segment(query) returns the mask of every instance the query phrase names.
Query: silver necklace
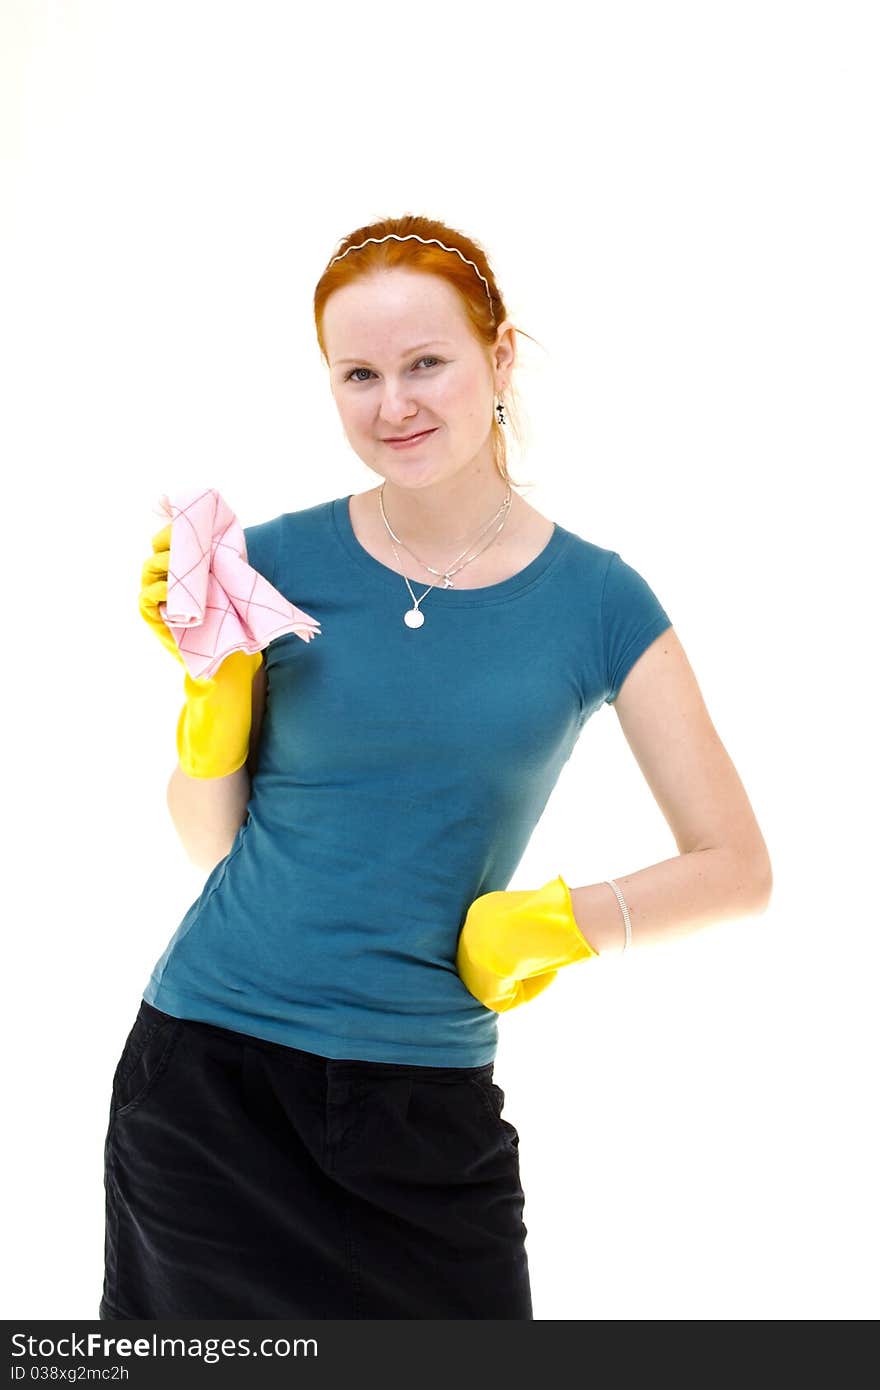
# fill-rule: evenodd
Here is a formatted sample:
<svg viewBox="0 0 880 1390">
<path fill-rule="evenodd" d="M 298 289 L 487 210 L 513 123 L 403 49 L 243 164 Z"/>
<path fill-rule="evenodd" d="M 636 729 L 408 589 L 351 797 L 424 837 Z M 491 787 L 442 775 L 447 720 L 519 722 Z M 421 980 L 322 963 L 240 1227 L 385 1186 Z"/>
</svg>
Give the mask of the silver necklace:
<svg viewBox="0 0 880 1390">
<path fill-rule="evenodd" d="M 481 528 L 473 542 L 454 559 L 448 570 L 440 571 L 420 560 L 408 546 L 393 532 L 385 512 L 381 488 L 379 495 L 380 511 L 390 537 L 405 549 L 421 566 L 444 580 L 444 588 L 453 587 L 451 577 L 476 559 L 494 540 L 494 536 L 474 555 L 459 565 L 457 561 L 467 554 L 486 531 L 491 527 L 498 516 L 504 513 L 504 519 L 496 530 L 500 532 L 510 508 L 511 492 L 509 484 L 506 495 L 493 517 Z"/>
<path fill-rule="evenodd" d="M 453 587 L 452 576 L 474 560 L 494 541 L 506 522 L 511 503 L 511 489 L 509 483 L 505 497 L 493 517 L 480 529 L 475 540 L 468 545 L 456 558 L 447 570 L 441 572 L 417 559 L 419 564 L 444 580 L 444 588 Z M 407 575 L 404 572 L 403 576 L 414 606 L 405 612 L 404 621 L 407 626 L 414 629 L 422 626 L 425 620 L 420 606 L 426 596 L 437 585 L 430 585 L 420 597 L 416 598 Z M 402 571 L 404 567 L 394 541 L 407 548 L 403 542 L 396 536 L 389 524 L 384 508 L 383 500 L 384 482 L 378 493 L 379 507 L 383 522 L 391 540 L 393 552 Z M 502 513 L 502 519 L 495 533 L 479 551 L 461 564 L 457 564 L 470 550 Z"/>
</svg>

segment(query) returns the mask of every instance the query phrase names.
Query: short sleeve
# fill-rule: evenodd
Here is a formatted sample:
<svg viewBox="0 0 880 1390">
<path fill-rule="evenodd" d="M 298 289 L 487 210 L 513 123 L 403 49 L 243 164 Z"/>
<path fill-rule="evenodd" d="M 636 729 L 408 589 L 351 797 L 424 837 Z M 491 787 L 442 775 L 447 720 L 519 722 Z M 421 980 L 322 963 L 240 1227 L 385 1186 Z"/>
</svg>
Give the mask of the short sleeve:
<svg viewBox="0 0 880 1390">
<path fill-rule="evenodd" d="M 248 563 L 271 584 L 275 586 L 276 563 L 279 540 L 279 517 L 271 520 L 243 528 Z"/>
<path fill-rule="evenodd" d="M 629 671 L 648 646 L 671 625 L 671 620 L 647 581 L 616 552 L 612 552 L 605 579 L 602 602 L 602 627 L 606 686 L 605 703 L 613 703 Z"/>
</svg>

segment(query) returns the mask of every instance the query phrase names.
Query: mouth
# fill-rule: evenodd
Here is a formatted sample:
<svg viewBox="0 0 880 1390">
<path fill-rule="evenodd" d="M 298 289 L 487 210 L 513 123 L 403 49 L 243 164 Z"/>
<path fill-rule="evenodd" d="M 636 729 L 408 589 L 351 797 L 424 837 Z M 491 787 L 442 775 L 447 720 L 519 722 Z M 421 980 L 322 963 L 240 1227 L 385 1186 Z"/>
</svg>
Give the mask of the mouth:
<svg viewBox="0 0 880 1390">
<path fill-rule="evenodd" d="M 397 443 L 405 443 L 414 441 L 418 439 L 425 438 L 434 432 L 434 428 L 422 431 L 403 437 L 393 437 L 387 438 L 383 441 L 390 444 Z"/>
</svg>

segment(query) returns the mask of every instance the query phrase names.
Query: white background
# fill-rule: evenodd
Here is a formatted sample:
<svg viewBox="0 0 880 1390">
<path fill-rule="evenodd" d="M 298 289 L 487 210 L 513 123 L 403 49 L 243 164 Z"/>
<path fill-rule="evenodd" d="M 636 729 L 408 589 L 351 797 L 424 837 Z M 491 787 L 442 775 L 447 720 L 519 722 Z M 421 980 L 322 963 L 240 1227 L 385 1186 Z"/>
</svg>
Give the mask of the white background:
<svg viewBox="0 0 880 1390">
<path fill-rule="evenodd" d="M 112 1073 L 152 967 L 205 878 L 187 863 L 165 807 L 182 678 L 137 614 L 139 580 L 161 493 L 205 482 L 220 489 L 245 525 L 377 483 L 343 438 L 315 338 L 310 296 L 341 236 L 376 217 L 417 211 L 461 228 L 484 245 L 521 336 L 519 384 L 531 431 L 527 455 L 510 463 L 535 508 L 635 565 L 669 611 L 770 847 L 776 884 L 769 912 L 662 947 L 571 967 L 534 1003 L 503 1018 L 495 1073 L 519 1136 L 536 1319 L 843 1319 L 876 1317 L 877 837 L 875 482 L 878 460 L 877 10 L 872 4 L 776 2 L 542 5 L 331 6 L 324 18 L 284 3 L 5 2 L 0 11 L 0 238 L 6 693 L 3 981 L 7 1318 L 96 1318 L 103 1270 L 102 1150 Z M 675 854 L 675 846 L 608 705 L 588 723 L 510 887 L 536 887 L 561 872 L 573 886 L 624 875 Z"/>
</svg>

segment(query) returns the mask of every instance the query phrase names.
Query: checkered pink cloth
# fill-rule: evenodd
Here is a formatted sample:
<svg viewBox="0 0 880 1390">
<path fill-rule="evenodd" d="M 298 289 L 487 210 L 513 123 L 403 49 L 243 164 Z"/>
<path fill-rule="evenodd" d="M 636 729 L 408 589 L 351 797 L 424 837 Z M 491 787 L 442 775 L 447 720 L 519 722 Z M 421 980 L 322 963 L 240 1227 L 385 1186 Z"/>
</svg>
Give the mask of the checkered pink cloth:
<svg viewBox="0 0 880 1390">
<path fill-rule="evenodd" d="M 176 495 L 173 499 L 163 494 L 156 510 L 172 519 L 167 598 L 157 608 L 175 639 L 181 656 L 192 678 L 212 677 L 226 656 L 237 649 L 255 654 L 281 635 L 292 632 L 307 642 L 320 633 L 320 623 L 290 602 L 248 563 L 245 536 L 236 515 L 215 489 L 198 489 Z"/>
</svg>

